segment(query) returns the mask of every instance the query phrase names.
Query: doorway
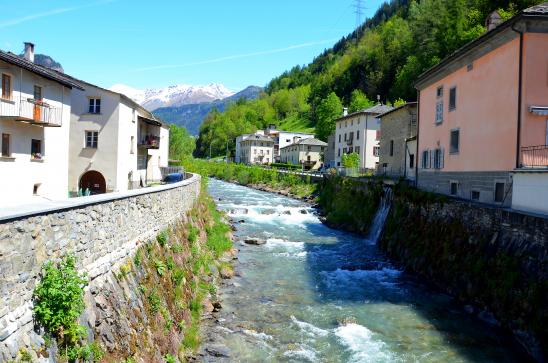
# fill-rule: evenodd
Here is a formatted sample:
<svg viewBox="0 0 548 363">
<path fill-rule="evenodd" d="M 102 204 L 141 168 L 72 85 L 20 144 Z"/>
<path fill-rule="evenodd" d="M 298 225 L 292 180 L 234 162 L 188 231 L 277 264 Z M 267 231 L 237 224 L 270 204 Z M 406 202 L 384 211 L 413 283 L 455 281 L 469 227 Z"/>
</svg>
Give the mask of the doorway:
<svg viewBox="0 0 548 363">
<path fill-rule="evenodd" d="M 91 170 L 93 171 L 88 171 L 82 175 L 80 179 L 79 188 L 83 191 L 89 189 L 91 195 L 100 194 L 106 193 L 106 183 L 105 179 L 101 173 L 97 171 Z"/>
</svg>

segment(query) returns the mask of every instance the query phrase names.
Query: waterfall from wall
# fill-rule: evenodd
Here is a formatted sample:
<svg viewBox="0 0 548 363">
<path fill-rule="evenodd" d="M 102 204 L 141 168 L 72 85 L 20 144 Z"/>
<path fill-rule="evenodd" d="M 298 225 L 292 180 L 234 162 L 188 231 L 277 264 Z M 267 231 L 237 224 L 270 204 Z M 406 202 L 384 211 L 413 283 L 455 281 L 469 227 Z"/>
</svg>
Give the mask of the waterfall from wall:
<svg viewBox="0 0 548 363">
<path fill-rule="evenodd" d="M 367 238 L 371 243 L 376 244 L 382 232 L 390 209 L 392 202 L 393 196 L 393 192 L 391 187 L 384 187 L 384 192 L 376 214 L 371 225 L 369 233 Z"/>
</svg>

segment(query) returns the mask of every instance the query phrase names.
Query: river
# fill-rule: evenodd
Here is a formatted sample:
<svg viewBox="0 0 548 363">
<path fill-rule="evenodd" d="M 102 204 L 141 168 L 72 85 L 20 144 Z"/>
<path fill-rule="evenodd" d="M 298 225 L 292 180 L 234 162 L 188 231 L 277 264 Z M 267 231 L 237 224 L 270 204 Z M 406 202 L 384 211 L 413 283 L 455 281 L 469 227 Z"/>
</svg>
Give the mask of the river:
<svg viewBox="0 0 548 363">
<path fill-rule="evenodd" d="M 233 220 L 244 222 L 237 224 L 235 247 L 240 250 L 235 268 L 240 274 L 219 289 L 223 307 L 205 346 L 227 347 L 230 353 L 228 358 L 207 356 L 206 361 L 278 362 L 516 362 L 521 358 L 502 334 L 486 323 L 468 314 L 448 296 L 434 291 L 414 276 L 400 271 L 376 248 L 375 241 L 351 234 L 331 229 L 323 225 L 309 205 L 289 198 L 211 179 L 209 183 L 209 192 L 215 199 L 219 208 L 226 211 Z M 266 240 L 267 244 L 260 246 L 246 245 L 241 241 L 246 237 L 256 237 Z"/>
</svg>

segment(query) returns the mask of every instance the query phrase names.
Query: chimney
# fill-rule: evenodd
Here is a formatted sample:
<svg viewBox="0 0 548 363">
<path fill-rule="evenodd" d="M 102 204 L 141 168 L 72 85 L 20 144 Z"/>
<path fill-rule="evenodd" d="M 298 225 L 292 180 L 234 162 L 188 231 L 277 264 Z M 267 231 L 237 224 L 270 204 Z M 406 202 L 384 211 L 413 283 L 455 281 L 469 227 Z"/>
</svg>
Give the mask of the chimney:
<svg viewBox="0 0 548 363">
<path fill-rule="evenodd" d="M 24 52 L 24 58 L 29 61 L 32 62 L 34 62 L 34 44 L 29 42 L 25 42 L 24 45 L 25 45 Z"/>
<path fill-rule="evenodd" d="M 488 32 L 494 29 L 503 22 L 501 15 L 497 11 L 493 11 L 487 18 L 485 23 L 486 31 Z"/>
<path fill-rule="evenodd" d="M 343 109 L 343 117 L 348 115 L 348 109 L 349 108 L 345 107 Z"/>
</svg>

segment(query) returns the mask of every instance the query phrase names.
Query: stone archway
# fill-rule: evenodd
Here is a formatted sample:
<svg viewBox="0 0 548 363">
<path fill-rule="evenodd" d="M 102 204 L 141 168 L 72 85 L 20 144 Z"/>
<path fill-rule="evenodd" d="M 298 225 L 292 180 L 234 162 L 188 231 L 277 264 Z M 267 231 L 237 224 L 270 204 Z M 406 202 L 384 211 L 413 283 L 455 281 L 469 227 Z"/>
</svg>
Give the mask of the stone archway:
<svg viewBox="0 0 548 363">
<path fill-rule="evenodd" d="M 79 184 L 79 188 L 83 191 L 89 188 L 91 195 L 106 193 L 106 183 L 105 179 L 101 173 L 95 170 L 91 170 L 86 172 L 81 176 Z"/>
</svg>

